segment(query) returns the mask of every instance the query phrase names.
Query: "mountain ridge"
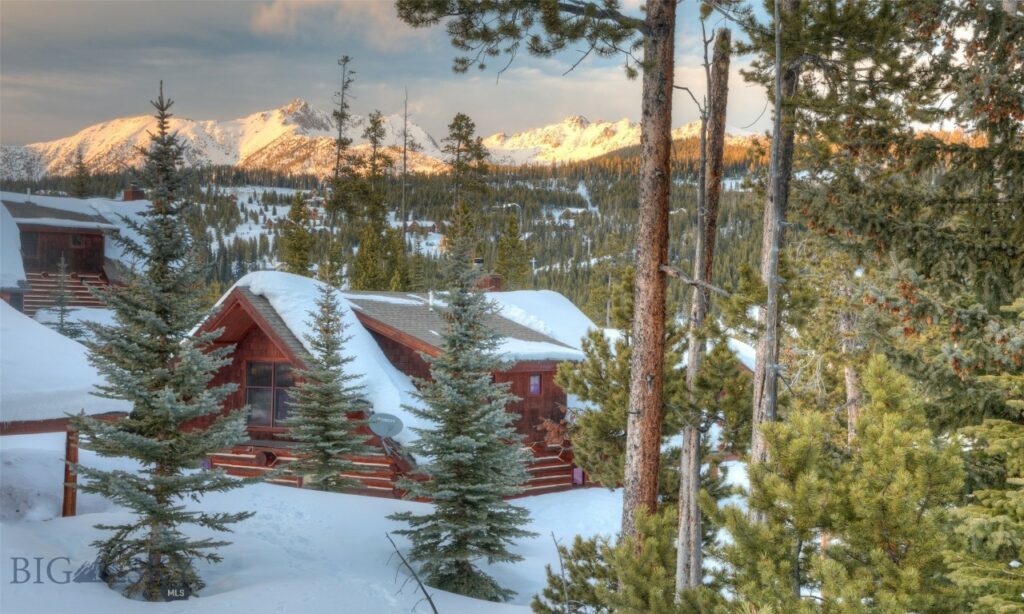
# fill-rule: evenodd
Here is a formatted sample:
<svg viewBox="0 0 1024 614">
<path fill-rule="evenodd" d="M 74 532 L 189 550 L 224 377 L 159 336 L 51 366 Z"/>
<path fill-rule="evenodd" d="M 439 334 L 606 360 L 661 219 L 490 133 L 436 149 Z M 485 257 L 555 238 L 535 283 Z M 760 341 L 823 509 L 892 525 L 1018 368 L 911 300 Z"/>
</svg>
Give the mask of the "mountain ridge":
<svg viewBox="0 0 1024 614">
<path fill-rule="evenodd" d="M 175 116 L 171 120 L 171 129 L 177 132 L 185 144 L 184 161 L 190 166 L 227 165 L 251 169 L 266 168 L 288 174 L 312 174 L 327 178 L 333 171 L 335 134 L 331 113 L 316 108 L 301 98 L 295 98 L 280 107 L 228 120 L 199 120 Z M 94 172 L 118 172 L 141 163 L 140 147 L 146 146 L 155 121 L 150 115 L 141 115 L 113 119 L 88 126 L 68 137 L 20 146 L 0 146 L 0 179 L 37 178 L 45 174 L 66 175 L 72 172 L 76 152 L 81 148 L 87 166 Z M 592 159 L 640 143 L 640 125 L 627 119 L 613 121 L 591 120 L 582 115 L 572 115 L 555 123 L 510 134 L 498 132 L 483 139 L 495 163 L 512 165 L 529 164 L 546 165 Z M 422 148 L 409 153 L 410 171 L 436 174 L 446 168 L 440 143 L 421 127 L 410 121 L 409 134 Z M 396 114 L 385 117 L 386 144 L 398 153 L 401 143 L 402 116 Z M 359 138 L 367 120 L 361 116 L 354 116 L 348 135 L 354 139 L 353 152 L 364 153 L 370 147 Z M 695 122 L 673 129 L 673 139 L 693 137 L 699 133 L 699 125 Z"/>
</svg>

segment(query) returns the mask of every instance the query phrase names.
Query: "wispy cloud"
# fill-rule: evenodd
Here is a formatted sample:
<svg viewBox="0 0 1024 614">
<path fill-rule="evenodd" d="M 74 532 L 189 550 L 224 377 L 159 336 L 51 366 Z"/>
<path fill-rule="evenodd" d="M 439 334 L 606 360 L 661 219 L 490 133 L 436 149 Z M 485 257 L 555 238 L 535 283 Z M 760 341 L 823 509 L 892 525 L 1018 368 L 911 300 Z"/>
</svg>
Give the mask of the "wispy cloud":
<svg viewBox="0 0 1024 614">
<path fill-rule="evenodd" d="M 250 27 L 254 33 L 269 36 L 290 38 L 300 36 L 321 35 L 333 33 L 339 38 L 356 36 L 363 40 L 370 48 L 386 51 L 397 51 L 406 49 L 413 43 L 427 39 L 431 35 L 426 31 L 413 29 L 398 19 L 392 2 L 359 0 L 274 0 L 254 7 L 250 19 Z"/>
</svg>

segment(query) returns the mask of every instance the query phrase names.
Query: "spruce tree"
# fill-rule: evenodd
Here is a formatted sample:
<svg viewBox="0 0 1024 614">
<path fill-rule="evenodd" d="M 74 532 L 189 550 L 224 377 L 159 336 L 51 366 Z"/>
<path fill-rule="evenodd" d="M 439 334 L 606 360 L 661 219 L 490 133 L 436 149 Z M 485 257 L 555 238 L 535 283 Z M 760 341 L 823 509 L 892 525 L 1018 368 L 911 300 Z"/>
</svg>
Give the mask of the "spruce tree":
<svg viewBox="0 0 1024 614">
<path fill-rule="evenodd" d="M 72 196 L 78 198 L 85 198 L 89 195 L 90 173 L 84 159 L 84 153 L 80 146 L 76 151 L 73 165 L 73 169 L 71 191 Z"/>
<path fill-rule="evenodd" d="M 73 297 L 69 288 L 70 278 L 65 257 L 62 253 L 58 263 L 56 287 L 51 294 L 54 308 L 56 312 L 57 320 L 49 325 L 61 334 L 73 339 L 78 339 L 82 336 L 84 331 L 81 324 L 72 320 L 70 316 L 74 310 L 70 304 Z"/>
<path fill-rule="evenodd" d="M 293 199 L 285 223 L 280 242 L 281 258 L 287 272 L 302 275 L 308 275 L 310 271 L 312 262 L 312 251 L 315 239 L 310 229 L 311 217 L 304 198 L 301 192 L 297 192 Z"/>
<path fill-rule="evenodd" d="M 498 237 L 497 256 L 495 266 L 495 272 L 502 275 L 505 289 L 516 290 L 525 287 L 529 272 L 529 251 L 522 239 L 518 217 L 514 215 L 509 215 L 503 233 Z"/>
<path fill-rule="evenodd" d="M 525 465 L 529 456 L 513 426 L 515 416 L 507 411 L 507 405 L 515 400 L 507 385 L 493 382 L 492 374 L 503 366 L 497 351 L 501 337 L 485 322 L 495 308 L 478 288 L 479 272 L 471 265 L 469 241 L 456 241 L 449 250 L 446 273 L 448 288 L 443 316 L 448 324 L 441 343 L 442 354 L 429 360 L 432 379 L 419 381 L 417 397 L 425 407 L 408 407 L 413 414 L 434 424 L 434 428 L 415 429 L 418 439 L 411 447 L 414 452 L 429 459 L 422 468 L 429 481 L 404 480 L 402 485 L 411 497 L 431 499 L 434 507 L 428 514 L 398 513 L 390 518 L 408 523 L 410 528 L 397 531 L 412 539 L 411 559 L 421 564 L 425 581 L 434 587 L 482 599 L 502 602 L 514 595 L 478 567 L 478 561 L 515 562 L 523 558 L 508 549 L 515 539 L 534 535 L 523 528 L 530 520 L 527 510 L 504 500 L 520 492 L 528 477 Z M 464 206 L 456 220 L 455 225 L 466 223 Z"/>
<path fill-rule="evenodd" d="M 210 537 L 195 538 L 184 531 L 184 524 L 218 532 L 229 531 L 231 524 L 252 516 L 252 512 L 208 512 L 187 508 L 186 501 L 198 501 L 206 493 L 231 490 L 245 484 L 217 470 L 197 471 L 210 454 L 245 439 L 245 412 L 221 415 L 222 403 L 235 385 L 209 386 L 216 372 L 228 363 L 229 348 L 209 347 L 219 333 L 189 334 L 203 320 L 201 275 L 193 260 L 192 243 L 182 216 L 188 205 L 179 198 L 182 144 L 169 129 L 171 100 L 163 98 L 162 85 L 159 97 L 152 103 L 156 110 L 157 128 L 145 153 L 143 176 L 153 201 L 140 222 L 126 221 L 134 232 L 117 237 L 123 248 L 142 265 L 129 274 L 127 286 L 115 286 L 100 294 L 106 305 L 114 311 L 115 325 L 89 325 L 94 339 L 88 342 L 91 360 L 107 383 L 99 389 L 102 396 L 127 400 L 133 407 L 127 417 L 114 423 L 78 415 L 73 424 L 82 434 L 82 447 L 103 456 L 132 458 L 142 466 L 141 472 L 109 471 L 82 465 L 75 468 L 83 479 L 82 491 L 100 494 L 133 511 L 135 518 L 123 524 L 97 526 L 113 534 L 95 543 L 102 578 L 128 596 L 140 595 L 150 601 L 163 599 L 165 588 L 187 589 L 193 595 L 204 587 L 194 561 L 218 562 L 217 550 L 228 542 Z M 197 426 L 196 419 L 216 416 L 208 426 Z"/>
<path fill-rule="evenodd" d="M 361 397 L 356 375 L 346 373 L 345 368 L 353 359 L 343 354 L 346 338 L 342 309 L 334 288 L 326 283 L 318 283 L 318 296 L 315 310 L 310 312 L 312 334 L 305 337 L 313 352 L 306 357 L 306 368 L 297 373 L 301 381 L 293 388 L 288 421 L 289 438 L 299 443 L 294 450 L 300 458 L 287 466 L 288 471 L 302 476 L 304 486 L 318 490 L 338 491 L 359 487 L 361 482 L 349 476 L 357 467 L 348 457 L 365 453 L 370 449 L 366 444 L 367 437 L 356 431 L 362 423 L 353 416 L 369 407 Z"/>
</svg>

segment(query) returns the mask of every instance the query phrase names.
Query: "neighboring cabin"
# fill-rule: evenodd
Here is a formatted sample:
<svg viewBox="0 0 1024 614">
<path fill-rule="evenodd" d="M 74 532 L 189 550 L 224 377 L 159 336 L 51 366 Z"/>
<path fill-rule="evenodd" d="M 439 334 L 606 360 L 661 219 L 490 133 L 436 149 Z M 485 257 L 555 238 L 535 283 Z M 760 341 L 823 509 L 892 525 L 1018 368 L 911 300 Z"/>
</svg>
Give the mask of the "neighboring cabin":
<svg viewBox="0 0 1024 614">
<path fill-rule="evenodd" d="M 0 192 L 0 219 L 3 225 L 3 280 L 0 297 L 15 308 L 31 316 L 53 305 L 52 294 L 56 287 L 59 263 L 62 257 L 66 260 L 70 280 L 71 305 L 79 307 L 101 307 L 100 303 L 89 289 L 120 283 L 123 276 L 122 253 L 111 237 L 124 229 L 120 214 L 133 215 L 149 205 L 147 201 L 136 201 L 129 205 L 105 199 L 80 199 Z M 24 278 L 13 287 L 6 280 L 9 272 L 19 273 Z"/>
<path fill-rule="evenodd" d="M 211 384 L 236 383 L 239 389 L 226 400 L 225 412 L 249 406 L 248 442 L 213 457 L 211 463 L 237 475 L 258 475 L 294 458 L 284 422 L 288 415 L 290 390 L 296 383 L 296 372 L 305 367 L 306 348 L 302 342 L 319 283 L 311 279 L 281 272 L 257 272 L 245 276 L 221 299 L 219 311 L 200 327 L 201 331 L 221 331 L 217 343 L 234 345 L 231 361 Z M 382 292 L 339 292 L 349 337 L 343 351 L 353 358 L 347 369 L 360 376 L 368 406 L 359 419 L 375 412 L 398 415 L 406 428 L 392 439 L 370 439 L 379 452 L 355 459 L 362 471 L 357 476 L 372 495 L 401 496 L 396 486 L 397 477 L 416 473 L 416 460 L 402 448 L 415 437 L 415 428 L 430 428 L 406 409 L 419 403 L 415 396 L 415 378 L 429 378 L 429 367 L 422 355 L 438 356 L 446 324 L 438 312 L 444 305 L 432 295 Z M 524 495 L 561 490 L 582 484 L 582 474 L 573 466 L 571 444 L 564 440 L 551 441 L 543 427 L 545 421 L 561 421 L 567 404 L 566 394 L 553 381 L 558 362 L 583 359 L 578 340 L 592 323 L 563 296 L 550 291 L 488 292 L 502 310 L 489 321 L 502 337 L 500 350 L 509 366 L 493 375 L 496 381 L 510 383 L 512 392 L 521 399 L 507 409 L 518 416 L 516 428 L 535 457 L 530 466 L 531 477 Z M 556 325 L 564 321 L 562 335 L 551 334 L 545 319 Z"/>
</svg>

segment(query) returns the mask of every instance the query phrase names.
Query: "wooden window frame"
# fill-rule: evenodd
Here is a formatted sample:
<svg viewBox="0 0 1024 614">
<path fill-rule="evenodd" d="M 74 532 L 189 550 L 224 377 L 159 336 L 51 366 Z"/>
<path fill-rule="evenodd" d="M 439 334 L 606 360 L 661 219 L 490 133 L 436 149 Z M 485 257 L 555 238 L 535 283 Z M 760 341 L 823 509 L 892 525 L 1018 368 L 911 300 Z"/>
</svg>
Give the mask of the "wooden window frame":
<svg viewBox="0 0 1024 614">
<path fill-rule="evenodd" d="M 530 374 L 527 383 L 527 395 L 531 397 L 538 397 L 543 395 L 543 379 L 542 374 Z M 534 378 L 536 378 L 537 385 L 535 393 L 533 387 Z"/>
<path fill-rule="evenodd" d="M 245 405 L 249 406 L 249 389 L 269 390 L 271 398 L 269 424 L 253 424 L 247 420 L 246 429 L 266 432 L 283 433 L 288 431 L 288 427 L 278 424 L 277 411 L 278 389 L 292 389 L 295 385 L 295 369 L 291 362 L 278 359 L 257 359 L 244 360 L 243 371 L 244 383 L 244 399 Z M 265 364 L 271 366 L 271 386 L 255 386 L 249 384 L 250 365 Z M 292 373 L 292 384 L 288 386 L 277 386 L 278 365 L 287 365 Z"/>
</svg>

